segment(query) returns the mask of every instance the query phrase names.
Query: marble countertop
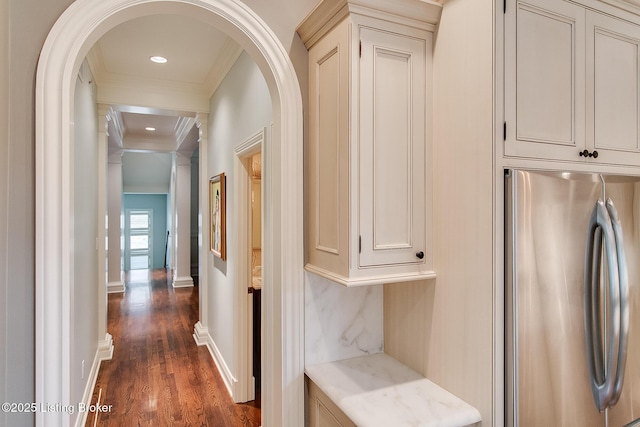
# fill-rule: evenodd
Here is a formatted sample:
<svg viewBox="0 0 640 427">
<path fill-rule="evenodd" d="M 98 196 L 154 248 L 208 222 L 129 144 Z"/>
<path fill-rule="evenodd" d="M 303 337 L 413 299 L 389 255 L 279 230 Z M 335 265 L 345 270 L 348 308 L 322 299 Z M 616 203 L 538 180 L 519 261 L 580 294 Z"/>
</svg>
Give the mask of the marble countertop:
<svg viewBox="0 0 640 427">
<path fill-rule="evenodd" d="M 476 409 L 386 354 L 381 353 L 310 366 L 306 367 L 306 374 L 355 424 L 361 427 L 415 426 L 426 427 L 451 427 L 471 425 L 481 421 L 480 412 Z"/>
</svg>

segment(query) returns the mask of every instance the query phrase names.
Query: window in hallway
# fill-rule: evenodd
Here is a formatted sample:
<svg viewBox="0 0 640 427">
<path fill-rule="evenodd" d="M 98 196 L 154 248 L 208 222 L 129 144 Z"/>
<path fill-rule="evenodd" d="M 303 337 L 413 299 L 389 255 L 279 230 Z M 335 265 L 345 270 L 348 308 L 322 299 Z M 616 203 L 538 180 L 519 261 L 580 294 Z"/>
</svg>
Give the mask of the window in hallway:
<svg viewBox="0 0 640 427">
<path fill-rule="evenodd" d="M 145 209 L 143 210 L 127 210 L 125 229 L 126 230 L 125 247 L 125 252 L 129 267 L 125 266 L 127 270 L 149 269 L 152 264 L 152 250 L 151 252 L 153 231 L 152 225 L 153 209 Z"/>
</svg>

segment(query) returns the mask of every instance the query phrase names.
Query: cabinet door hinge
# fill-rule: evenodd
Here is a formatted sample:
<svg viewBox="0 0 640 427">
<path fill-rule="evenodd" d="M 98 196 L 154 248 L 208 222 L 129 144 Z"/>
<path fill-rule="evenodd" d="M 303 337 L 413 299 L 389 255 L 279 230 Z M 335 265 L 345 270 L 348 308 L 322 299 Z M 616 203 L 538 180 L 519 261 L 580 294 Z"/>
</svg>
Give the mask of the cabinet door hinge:
<svg viewBox="0 0 640 427">
<path fill-rule="evenodd" d="M 503 141 L 506 141 L 507 137 L 507 125 L 506 120 L 503 124 Z"/>
<path fill-rule="evenodd" d="M 359 253 L 361 253 L 362 249 L 362 243 L 361 234 L 359 237 Z"/>
</svg>

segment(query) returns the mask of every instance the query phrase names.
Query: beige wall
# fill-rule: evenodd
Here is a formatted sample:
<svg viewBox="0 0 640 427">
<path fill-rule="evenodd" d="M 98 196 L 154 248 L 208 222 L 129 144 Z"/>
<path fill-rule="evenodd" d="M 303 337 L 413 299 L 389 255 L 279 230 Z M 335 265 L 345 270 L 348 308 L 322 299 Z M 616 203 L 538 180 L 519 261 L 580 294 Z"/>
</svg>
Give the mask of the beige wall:
<svg viewBox="0 0 640 427">
<path fill-rule="evenodd" d="M 7 349 L 6 360 L 6 402 L 30 402 L 34 400 L 35 390 L 35 356 L 34 342 L 35 318 L 34 234 L 35 197 L 34 106 L 34 84 L 38 57 L 46 36 L 56 19 L 72 0 L 9 0 L 9 82 L 9 138 L 6 158 L 8 179 L 2 182 L 8 184 L 7 197 L 8 206 L 6 226 L 6 237 L 1 241 L 6 250 L 6 264 L 11 269 L 1 270 L 7 274 L 7 309 L 2 311 L 6 321 L 6 342 L 1 346 Z M 33 425 L 32 414 L 8 414 L 6 425 Z"/>
<path fill-rule="evenodd" d="M 437 278 L 433 281 L 403 284 L 385 285 L 385 351 L 391 354 L 480 410 L 484 427 L 493 425 L 493 315 L 494 240 L 493 217 L 494 195 L 493 148 L 493 6 L 491 0 L 449 0 L 445 5 L 437 34 L 434 55 L 434 148 L 433 152 L 434 184 L 434 261 Z"/>
</svg>

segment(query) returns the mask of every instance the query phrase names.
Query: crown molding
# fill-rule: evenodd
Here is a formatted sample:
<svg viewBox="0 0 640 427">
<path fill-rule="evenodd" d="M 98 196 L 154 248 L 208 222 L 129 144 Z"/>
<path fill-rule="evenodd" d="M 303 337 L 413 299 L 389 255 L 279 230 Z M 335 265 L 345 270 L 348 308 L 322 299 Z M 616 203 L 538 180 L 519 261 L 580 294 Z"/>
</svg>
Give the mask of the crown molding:
<svg viewBox="0 0 640 427">
<path fill-rule="evenodd" d="M 129 105 L 195 112 L 208 112 L 209 106 L 209 97 L 201 85 L 157 79 L 149 79 L 109 74 L 102 77 L 102 83 L 98 85 L 98 102 L 113 105 Z"/>
<path fill-rule="evenodd" d="M 115 132 L 113 136 L 113 141 L 117 146 L 122 147 L 125 133 L 121 112 L 116 110 L 112 107 L 110 107 L 106 115 L 107 122 L 111 122 L 113 124 L 113 128 Z"/>
<path fill-rule="evenodd" d="M 209 99 L 213 95 L 233 66 L 244 50 L 234 40 L 227 36 L 227 39 L 216 59 L 213 67 L 208 74 L 202 86 Z"/>
<path fill-rule="evenodd" d="M 199 131 L 198 138 L 198 143 L 208 139 L 208 119 L 209 115 L 205 113 L 198 113 L 195 118 L 195 124 Z"/>
<path fill-rule="evenodd" d="M 439 22 L 442 11 L 442 3 L 430 0 L 323 0 L 299 25 L 296 30 L 302 41 L 308 49 L 340 22 L 352 14 L 367 16 L 391 22 L 422 28 L 435 26 Z"/>
<path fill-rule="evenodd" d="M 103 62 L 102 57 L 99 46 L 96 44 L 88 53 L 85 58 L 93 76 L 95 82 L 98 87 L 101 83 L 106 70 Z"/>
<path fill-rule="evenodd" d="M 224 45 L 217 57 L 213 67 L 209 72 L 203 82 L 199 84 L 118 74 L 107 71 L 99 45 L 95 45 L 86 56 L 86 60 L 98 88 L 98 101 L 105 104 L 138 105 L 175 105 L 175 100 L 182 100 L 181 104 L 183 109 L 198 112 L 207 112 L 209 100 L 215 92 L 244 50 L 232 38 L 227 37 Z M 167 100 L 160 104 L 153 102 L 160 100 Z"/>
<path fill-rule="evenodd" d="M 179 148 L 192 130 L 196 122 L 195 118 L 189 117 L 180 117 L 176 125 L 175 135 L 176 143 L 176 147 Z"/>
</svg>

